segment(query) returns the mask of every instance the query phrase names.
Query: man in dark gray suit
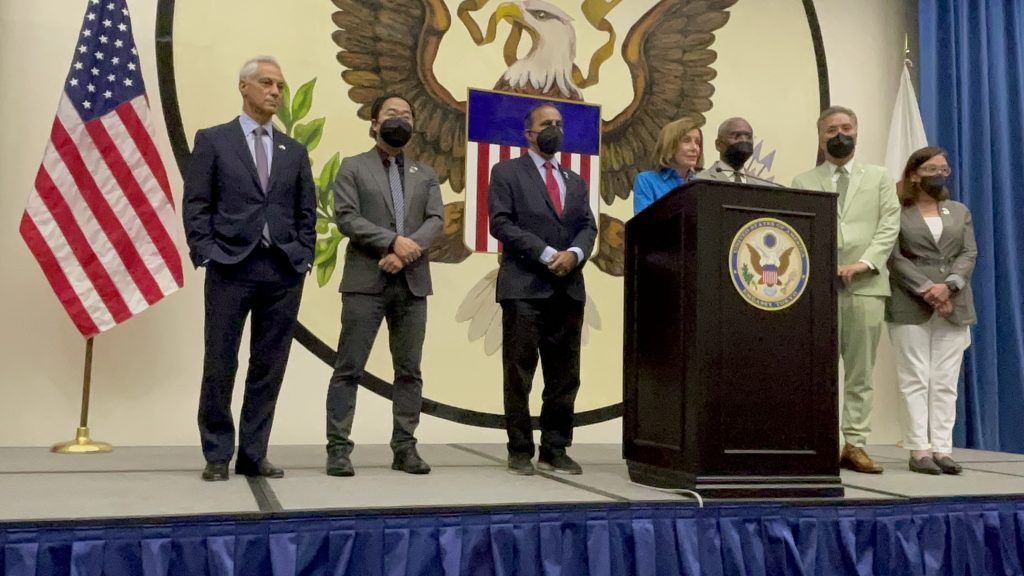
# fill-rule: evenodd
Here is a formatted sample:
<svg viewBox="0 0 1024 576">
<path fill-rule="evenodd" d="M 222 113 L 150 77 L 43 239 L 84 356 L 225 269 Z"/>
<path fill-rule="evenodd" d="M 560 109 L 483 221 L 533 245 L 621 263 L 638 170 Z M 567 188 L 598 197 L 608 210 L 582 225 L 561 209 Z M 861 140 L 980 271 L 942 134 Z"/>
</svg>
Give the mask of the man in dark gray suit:
<svg viewBox="0 0 1024 576">
<path fill-rule="evenodd" d="M 349 238 L 341 284 L 342 302 L 341 328 L 337 357 L 327 396 L 327 475 L 351 476 L 355 473 L 349 457 L 354 445 L 350 438 L 358 386 L 382 320 L 387 319 L 394 372 L 392 449 L 395 457 L 391 468 L 413 474 L 427 474 L 431 467 L 418 455 L 414 433 L 418 424 L 422 400 L 421 358 L 426 326 L 426 298 L 432 291 L 427 250 L 443 226 L 443 204 L 435 173 L 430 167 L 406 157 L 401 151 L 413 134 L 414 112 L 409 102 L 399 95 L 380 96 L 371 106 L 371 135 L 377 143 L 372 150 L 343 160 L 333 187 L 337 228 Z"/>
<path fill-rule="evenodd" d="M 208 482 L 228 480 L 228 464 L 234 452 L 235 430 L 231 412 L 231 401 L 238 364 L 237 357 L 246 318 L 251 315 L 250 358 L 239 425 L 236 473 L 252 476 L 281 477 L 284 472 L 265 459 L 276 402 L 286 367 L 301 296 L 303 275 L 309 270 L 314 254 L 316 206 L 314 186 L 306 147 L 275 129 L 271 120 L 278 107 L 285 80 L 276 61 L 268 56 L 250 59 L 240 70 L 239 88 L 243 101 L 241 116 L 224 124 L 198 131 L 184 183 L 183 220 L 193 265 L 206 268 L 205 301 L 205 351 L 198 421 L 206 466 L 201 477 Z"/>
<path fill-rule="evenodd" d="M 558 108 L 548 103 L 533 108 L 524 119 L 524 133 L 530 149 L 527 155 L 497 163 L 491 173 L 488 201 L 491 234 L 503 245 L 495 295 L 502 308 L 503 333 L 504 402 L 508 440 L 508 472 L 527 476 L 535 472 L 531 460 L 535 450 L 528 399 L 539 359 L 543 362 L 544 388 L 541 415 L 541 443 L 537 467 L 565 474 L 581 474 L 581 467 L 567 455 L 566 448 L 571 445 L 574 421 L 574 403 L 580 384 L 581 335 L 586 297 L 582 268 L 593 247 L 597 230 L 590 204 L 588 186 L 581 176 L 558 164 L 557 156 L 563 137 L 563 120 Z"/>
</svg>

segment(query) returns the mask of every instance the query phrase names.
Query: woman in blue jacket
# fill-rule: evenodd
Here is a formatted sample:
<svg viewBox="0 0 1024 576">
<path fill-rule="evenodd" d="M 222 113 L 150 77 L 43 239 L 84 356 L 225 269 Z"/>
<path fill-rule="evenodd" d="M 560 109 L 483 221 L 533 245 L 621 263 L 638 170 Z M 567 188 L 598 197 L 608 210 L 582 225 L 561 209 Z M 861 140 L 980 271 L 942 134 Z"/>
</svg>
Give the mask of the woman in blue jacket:
<svg viewBox="0 0 1024 576">
<path fill-rule="evenodd" d="M 690 180 L 702 169 L 703 163 L 702 134 L 700 127 L 705 123 L 698 117 L 685 116 L 666 125 L 661 129 L 655 149 L 653 159 L 657 169 L 638 174 L 633 184 L 634 214 L 638 213 L 672 190 Z"/>
</svg>

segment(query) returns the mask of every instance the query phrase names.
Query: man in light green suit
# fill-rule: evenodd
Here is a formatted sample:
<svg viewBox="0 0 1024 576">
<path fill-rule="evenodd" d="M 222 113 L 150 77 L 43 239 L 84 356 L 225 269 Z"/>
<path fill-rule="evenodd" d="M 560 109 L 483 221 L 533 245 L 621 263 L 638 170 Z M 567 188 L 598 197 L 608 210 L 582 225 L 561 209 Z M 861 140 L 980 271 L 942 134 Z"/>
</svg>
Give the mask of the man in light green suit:
<svg viewBox="0 0 1024 576">
<path fill-rule="evenodd" d="M 893 180 L 884 167 L 864 164 L 856 160 L 857 118 L 853 110 L 834 105 L 822 112 L 817 122 L 819 145 L 827 160 L 812 170 L 799 175 L 793 180 L 793 188 L 838 192 L 837 275 L 841 287 L 839 293 L 839 345 L 845 373 L 842 430 L 845 441 L 840 462 L 841 467 L 865 473 L 880 473 L 884 471 L 864 451 L 870 428 L 870 413 L 872 405 L 872 374 L 883 320 L 885 299 L 891 294 L 886 263 L 899 233 L 900 207 Z"/>
</svg>

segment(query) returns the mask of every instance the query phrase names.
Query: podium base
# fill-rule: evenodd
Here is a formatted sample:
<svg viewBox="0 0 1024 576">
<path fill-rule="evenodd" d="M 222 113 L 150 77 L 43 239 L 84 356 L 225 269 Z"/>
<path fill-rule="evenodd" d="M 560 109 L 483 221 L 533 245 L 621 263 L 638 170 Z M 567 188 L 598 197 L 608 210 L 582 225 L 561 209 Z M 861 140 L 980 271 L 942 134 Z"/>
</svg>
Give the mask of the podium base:
<svg viewBox="0 0 1024 576">
<path fill-rule="evenodd" d="M 776 476 L 696 477 L 692 474 L 680 471 L 627 460 L 628 475 L 633 482 L 663 489 L 683 489 L 696 492 L 706 499 L 821 499 L 844 498 L 845 491 L 838 476 Z"/>
<path fill-rule="evenodd" d="M 93 441 L 89 436 L 89 431 L 88 427 L 78 427 L 76 433 L 76 438 L 72 441 L 55 444 L 51 449 L 52 453 L 71 454 L 108 453 L 113 450 L 111 444 L 103 442 Z"/>
</svg>

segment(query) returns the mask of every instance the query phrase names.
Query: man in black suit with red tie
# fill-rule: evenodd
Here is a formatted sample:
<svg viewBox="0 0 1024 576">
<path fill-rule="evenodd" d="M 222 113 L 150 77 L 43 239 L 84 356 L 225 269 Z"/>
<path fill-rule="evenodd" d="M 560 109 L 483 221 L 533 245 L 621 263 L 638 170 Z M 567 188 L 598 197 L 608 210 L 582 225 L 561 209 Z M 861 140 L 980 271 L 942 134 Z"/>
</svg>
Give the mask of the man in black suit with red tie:
<svg viewBox="0 0 1024 576">
<path fill-rule="evenodd" d="M 237 357 L 246 317 L 251 314 L 250 356 L 239 428 L 235 473 L 251 476 L 282 477 L 284 472 L 265 459 L 275 406 L 285 370 L 298 311 L 304 275 L 310 268 L 314 253 L 316 208 L 314 188 L 307 148 L 273 128 L 272 118 L 278 107 L 285 82 L 279 66 L 272 57 L 258 57 L 247 62 L 240 71 L 239 88 L 243 101 L 242 114 L 228 123 L 198 131 L 184 184 L 183 219 L 193 265 L 206 267 L 205 298 L 205 353 L 198 421 L 206 466 L 201 477 L 208 481 L 228 480 L 228 464 L 234 452 L 235 430 L 231 412 L 231 400 L 238 363 Z"/>
<path fill-rule="evenodd" d="M 581 474 L 583 469 L 565 452 L 572 440 L 575 400 L 580 384 L 581 333 L 586 296 L 582 268 L 593 247 L 597 230 L 589 199 L 588 186 L 581 176 L 558 164 L 557 155 L 563 139 L 563 119 L 558 109 L 549 103 L 532 108 L 524 119 L 524 133 L 529 146 L 528 154 L 496 164 L 492 169 L 488 197 L 491 234 L 503 244 L 496 294 L 503 316 L 503 357 L 505 414 L 508 437 L 508 472 L 527 476 L 535 472 L 531 460 L 535 452 L 528 400 L 539 358 L 544 377 L 543 403 L 540 416 L 541 440 L 537 468 L 567 474 Z"/>
</svg>

